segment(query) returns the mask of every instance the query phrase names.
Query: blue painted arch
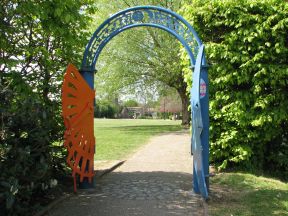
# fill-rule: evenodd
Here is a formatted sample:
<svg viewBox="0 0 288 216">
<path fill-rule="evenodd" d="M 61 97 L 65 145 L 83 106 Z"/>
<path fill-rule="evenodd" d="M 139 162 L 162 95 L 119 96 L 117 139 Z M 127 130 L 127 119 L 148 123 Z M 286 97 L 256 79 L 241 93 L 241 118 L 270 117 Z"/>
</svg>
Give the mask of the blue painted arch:
<svg viewBox="0 0 288 216">
<path fill-rule="evenodd" d="M 108 43 L 111 40 L 116 36 L 122 32 L 129 29 L 137 27 L 152 27 L 156 28 L 161 29 L 171 34 L 181 42 L 188 54 L 191 61 L 190 60 L 191 65 L 194 65 L 195 63 L 195 58 L 191 50 L 183 37 L 180 36 L 173 31 L 168 28 L 159 25 L 153 24 L 140 24 L 142 25 L 136 24 L 131 25 L 127 26 L 116 32 L 113 32 L 101 45 L 97 50 L 93 59 L 93 64 L 91 64 L 90 68 L 95 70 L 97 61 L 101 52 Z"/>
<path fill-rule="evenodd" d="M 177 38 L 184 47 L 189 55 L 191 66 L 194 67 L 198 75 L 193 77 L 193 89 L 191 96 L 192 119 L 197 120 L 193 122 L 194 126 L 192 133 L 194 136 L 191 140 L 192 152 L 194 153 L 193 174 L 194 192 L 201 193 L 204 198 L 208 198 L 209 178 L 209 119 L 208 76 L 204 51 L 204 47 L 198 35 L 192 26 L 182 17 L 176 13 L 164 8 L 153 6 L 138 6 L 121 11 L 110 17 L 97 28 L 86 47 L 80 71 L 82 75 L 92 89 L 94 89 L 94 75 L 96 71 L 96 63 L 101 52 L 106 45 L 111 40 L 117 35 L 126 30 L 138 27 L 152 27 L 164 30 Z M 205 94 L 201 93 L 201 98 L 199 97 L 200 83 L 201 79 L 201 85 L 205 84 Z M 200 104 L 201 110 L 197 109 L 196 103 Z M 194 89 L 197 85 L 197 91 Z"/>
<path fill-rule="evenodd" d="M 81 71 L 95 71 L 96 64 L 99 56 L 102 50 L 109 41 L 114 37 L 125 30 L 137 27 L 146 26 L 157 28 L 161 29 L 171 34 L 179 40 L 186 50 L 190 58 L 191 65 L 195 65 L 195 62 L 198 50 L 202 43 L 198 35 L 194 29 L 183 17 L 176 13 L 170 10 L 164 8 L 153 6 L 138 6 L 121 11 L 115 14 L 109 18 L 99 26 L 92 36 L 85 50 L 81 67 Z M 105 34 L 105 30 L 108 35 L 103 37 L 102 35 Z M 205 56 L 204 58 L 204 64 L 206 63 Z M 143 16 L 141 20 L 141 18 L 141 12 Z M 138 15 L 138 18 L 134 15 Z"/>
</svg>

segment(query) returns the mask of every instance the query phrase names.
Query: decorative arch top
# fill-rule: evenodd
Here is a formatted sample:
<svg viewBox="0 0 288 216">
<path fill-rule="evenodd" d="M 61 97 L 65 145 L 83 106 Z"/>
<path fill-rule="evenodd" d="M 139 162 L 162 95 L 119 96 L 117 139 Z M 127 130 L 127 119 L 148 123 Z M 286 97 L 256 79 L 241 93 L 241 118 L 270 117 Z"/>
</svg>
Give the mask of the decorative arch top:
<svg viewBox="0 0 288 216">
<path fill-rule="evenodd" d="M 94 33 L 86 47 L 83 58 L 81 70 L 87 72 L 94 72 L 97 60 L 102 50 L 109 41 L 115 36 L 123 31 L 134 27 L 147 26 L 159 28 L 168 32 L 175 36 L 182 44 L 187 51 L 191 61 L 191 65 L 195 65 L 195 56 L 197 56 L 198 50 L 202 43 L 193 27 L 182 17 L 176 13 L 164 8 L 153 6 L 139 6 L 137 7 L 129 8 L 113 15 L 100 25 L 98 29 Z"/>
</svg>

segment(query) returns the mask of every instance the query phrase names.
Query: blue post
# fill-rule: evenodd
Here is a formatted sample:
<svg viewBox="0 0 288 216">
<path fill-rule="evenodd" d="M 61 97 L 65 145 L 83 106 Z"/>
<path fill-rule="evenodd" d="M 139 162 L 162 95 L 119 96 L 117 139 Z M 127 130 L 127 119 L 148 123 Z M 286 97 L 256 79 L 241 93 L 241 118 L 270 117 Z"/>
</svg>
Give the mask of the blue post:
<svg viewBox="0 0 288 216">
<path fill-rule="evenodd" d="M 201 114 L 203 126 L 203 128 L 202 132 L 200 136 L 201 142 L 202 148 L 203 146 L 202 157 L 203 168 L 204 173 L 205 181 L 207 188 L 208 191 L 209 189 L 209 91 L 208 72 L 207 70 L 208 68 L 205 62 L 205 55 L 202 64 L 200 74 L 200 87 L 199 85 L 200 90 L 199 93 L 201 109 Z M 197 173 L 195 168 L 193 164 L 193 188 L 195 192 L 200 194 L 200 190 L 198 182 L 198 177 L 196 173 Z M 192 68 L 195 69 L 194 65 Z"/>
<path fill-rule="evenodd" d="M 84 70 L 86 69 L 82 70 L 81 68 L 80 72 L 82 76 L 85 80 L 91 89 L 94 90 L 94 75 L 95 71 L 93 70 Z"/>
<path fill-rule="evenodd" d="M 199 188 L 198 181 L 196 173 L 196 170 L 193 164 L 193 189 L 195 193 L 200 194 L 200 189 Z"/>
<path fill-rule="evenodd" d="M 201 69 L 200 78 L 200 98 L 201 110 L 203 125 L 203 130 L 201 136 L 200 136 L 203 149 L 202 155 L 203 161 L 203 165 L 205 178 L 207 189 L 208 191 L 209 189 L 209 90 L 208 71 L 208 67 L 205 62 L 202 62 L 206 65 L 202 65 Z"/>
<path fill-rule="evenodd" d="M 92 90 L 94 90 L 94 70 L 81 69 L 80 72 L 82 76 Z M 93 188 L 93 178 L 91 182 L 91 184 L 89 181 L 87 177 L 85 177 L 82 182 L 79 183 L 79 187 L 80 189 L 84 189 Z M 88 162 L 85 169 L 88 170 L 89 168 L 89 160 Z M 82 161 L 80 159 L 79 165 L 81 166 Z M 94 169 L 93 167 L 93 171 L 94 173 Z M 94 126 L 94 123 L 93 124 Z"/>
</svg>

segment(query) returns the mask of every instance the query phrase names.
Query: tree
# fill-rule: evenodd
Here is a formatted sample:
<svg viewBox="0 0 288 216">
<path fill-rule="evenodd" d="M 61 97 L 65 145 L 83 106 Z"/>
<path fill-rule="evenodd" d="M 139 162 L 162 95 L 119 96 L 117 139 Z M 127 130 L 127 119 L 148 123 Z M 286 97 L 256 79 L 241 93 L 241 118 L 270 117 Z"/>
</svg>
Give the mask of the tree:
<svg viewBox="0 0 288 216">
<path fill-rule="evenodd" d="M 108 91 L 114 92 L 121 89 L 132 89 L 135 93 L 135 89 L 139 88 L 144 85 L 147 88 L 152 88 L 156 86 L 158 91 L 161 89 L 166 89 L 169 87 L 176 89 L 181 100 L 182 104 L 182 111 L 183 115 L 182 124 L 190 124 L 190 115 L 188 110 L 189 102 L 189 97 L 186 91 L 187 85 L 184 80 L 183 71 L 183 66 L 180 64 L 181 60 L 179 54 L 181 47 L 179 42 L 171 35 L 158 29 L 149 28 L 139 28 L 123 32 L 111 41 L 104 49 L 100 57 L 97 69 L 98 69 L 97 80 L 102 80 L 96 85 L 105 85 Z M 155 5 L 159 4 L 177 11 L 180 6 L 180 1 L 150 1 Z M 134 6 L 135 4 L 125 0 L 124 6 Z M 119 2 L 115 6 L 119 11 Z M 111 13 L 111 4 L 108 11 Z M 106 82 L 101 82 L 103 79 Z"/>
<path fill-rule="evenodd" d="M 222 168 L 239 165 L 243 167 L 274 172 L 283 178 L 288 178 L 288 162 L 287 158 L 288 150 L 288 113 L 287 109 L 288 105 L 288 42 L 287 38 L 288 32 L 288 3 L 281 0 L 244 0 L 238 1 L 228 0 L 204 1 L 196 0 L 191 4 L 186 4 L 182 11 L 183 15 L 195 28 L 206 46 L 209 67 L 210 91 L 210 120 L 211 124 L 210 131 L 211 160 Z M 188 77 L 192 76 L 187 72 Z"/>
<path fill-rule="evenodd" d="M 0 193 L 0 212 L 6 215 L 31 215 L 33 211 L 32 206 L 37 203 L 35 196 L 44 196 L 55 183 L 56 174 L 64 170 L 65 154 L 61 145 L 63 134 L 63 125 L 60 110 L 61 82 L 63 78 L 63 72 L 69 61 L 78 64 L 81 59 L 82 52 L 88 38 L 87 26 L 90 19 L 89 14 L 95 11 L 92 1 L 88 0 L 81 1 L 75 0 L 60 1 L 56 0 L 35 0 L 3 0 L 0 4 L 0 83 L 1 112 L 0 155 L 0 180 L 1 184 Z"/>
<path fill-rule="evenodd" d="M 138 102 L 132 99 L 128 99 L 130 100 L 125 101 L 123 105 L 127 107 L 137 107 L 138 106 Z"/>
<path fill-rule="evenodd" d="M 160 97 L 159 100 L 159 111 L 162 112 L 176 113 L 180 113 L 182 109 L 181 104 L 181 102 L 179 98 L 175 97 L 175 94 L 170 94 L 172 95 L 164 96 Z"/>
</svg>

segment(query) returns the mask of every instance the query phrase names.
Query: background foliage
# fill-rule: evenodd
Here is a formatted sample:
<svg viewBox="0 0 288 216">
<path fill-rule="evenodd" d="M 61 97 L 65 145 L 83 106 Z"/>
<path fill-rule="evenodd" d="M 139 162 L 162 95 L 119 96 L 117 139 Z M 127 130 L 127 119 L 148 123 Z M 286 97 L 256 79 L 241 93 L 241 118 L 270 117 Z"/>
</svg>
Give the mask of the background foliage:
<svg viewBox="0 0 288 216">
<path fill-rule="evenodd" d="M 87 26 L 90 19 L 88 14 L 96 12 L 91 0 L 69 0 L 65 1 L 53 0 L 49 1 L 41 0 L 37 1 L 29 0 L 3 0 L 0 4 L 0 97 L 1 102 L 0 107 L 1 114 L 0 149 L 0 209 L 1 215 L 31 215 L 36 204 L 48 193 L 49 189 L 57 185 L 57 174 L 63 171 L 64 159 L 63 148 L 61 143 L 63 134 L 62 120 L 60 114 L 60 88 L 65 68 L 69 61 L 77 65 L 81 58 L 82 53 L 88 38 Z"/>
<path fill-rule="evenodd" d="M 99 118 L 115 118 L 118 113 L 121 112 L 121 107 L 116 105 L 117 104 L 110 102 L 112 101 L 104 100 L 97 100 L 97 103 L 95 104 L 94 111 L 94 117 Z"/>
<path fill-rule="evenodd" d="M 211 123 L 210 132 L 211 161 L 221 168 L 236 166 L 252 169 L 259 169 L 273 172 L 284 178 L 288 179 L 288 97 L 288 3 L 281 0 L 242 0 L 238 1 L 230 0 L 203 1 L 196 0 L 191 4 L 187 4 L 183 7 L 181 12 L 197 31 L 206 47 L 206 52 L 209 64 L 210 94 L 210 119 Z M 186 72 L 186 81 L 191 76 L 189 72 Z M 187 64 L 183 57 L 183 65 Z"/>
<path fill-rule="evenodd" d="M 157 95 L 161 92 L 167 92 L 167 89 L 175 89 L 177 92 L 177 97 L 181 98 L 183 118 L 181 123 L 186 126 L 190 121 L 190 115 L 188 111 L 189 97 L 186 93 L 187 86 L 183 78 L 183 67 L 180 63 L 180 43 L 174 36 L 160 29 L 149 27 L 138 27 L 124 32 L 118 35 L 105 46 L 96 65 L 98 71 L 96 78 L 96 86 L 98 95 L 104 92 L 114 93 L 131 92 L 136 95 L 139 91 L 144 97 L 146 102 L 154 97 L 147 97 L 148 94 Z M 100 13 L 95 16 L 95 20 L 99 20 L 103 21 L 110 15 L 117 12 L 121 9 L 141 5 L 155 5 L 167 8 L 171 10 L 176 11 L 180 9 L 182 4 L 180 0 L 171 1 L 167 0 L 151 0 L 147 1 L 139 0 L 130 0 L 113 2 L 105 0 L 98 1 Z"/>
</svg>

